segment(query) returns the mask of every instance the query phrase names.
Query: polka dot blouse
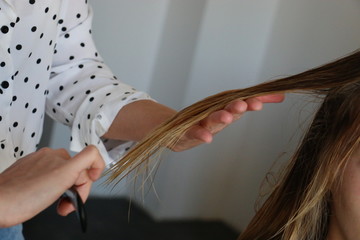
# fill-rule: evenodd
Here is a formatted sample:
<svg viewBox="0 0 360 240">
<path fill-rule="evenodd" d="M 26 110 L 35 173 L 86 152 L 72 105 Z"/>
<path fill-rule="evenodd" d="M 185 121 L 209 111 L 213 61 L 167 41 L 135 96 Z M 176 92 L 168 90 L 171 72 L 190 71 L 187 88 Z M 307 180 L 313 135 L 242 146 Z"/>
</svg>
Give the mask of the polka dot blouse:
<svg viewBox="0 0 360 240">
<path fill-rule="evenodd" d="M 104 141 L 100 138 L 108 129 L 119 110 L 126 104 L 141 99 L 149 99 L 149 96 L 117 80 L 98 53 L 92 40 L 91 31 L 92 11 L 86 0 L 0 0 L 0 129 L 0 171 L 12 164 L 15 160 L 35 151 L 41 135 L 45 111 L 52 118 L 71 127 L 70 150 L 79 151 L 86 146 L 92 144 L 97 146 L 107 164 L 111 165 L 125 153 L 133 143 L 116 141 Z"/>
</svg>

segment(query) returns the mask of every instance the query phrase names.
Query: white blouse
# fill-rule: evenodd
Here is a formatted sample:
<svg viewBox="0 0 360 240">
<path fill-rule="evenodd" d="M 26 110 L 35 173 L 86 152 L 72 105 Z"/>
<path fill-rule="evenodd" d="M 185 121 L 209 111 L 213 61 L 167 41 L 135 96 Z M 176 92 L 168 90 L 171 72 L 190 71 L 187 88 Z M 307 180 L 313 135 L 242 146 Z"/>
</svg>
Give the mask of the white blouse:
<svg viewBox="0 0 360 240">
<path fill-rule="evenodd" d="M 0 172 L 20 158 L 36 150 L 37 145 L 40 140 L 45 112 L 52 118 L 71 127 L 70 150 L 79 151 L 87 145 L 93 144 L 98 147 L 106 163 L 110 165 L 128 150 L 133 143 L 129 142 L 107 141 L 100 138 L 107 131 L 119 110 L 126 104 L 141 99 L 149 99 L 149 96 L 117 80 L 98 53 L 93 42 L 91 34 L 92 11 L 86 0 L 0 0 L 0 168 Z"/>
</svg>

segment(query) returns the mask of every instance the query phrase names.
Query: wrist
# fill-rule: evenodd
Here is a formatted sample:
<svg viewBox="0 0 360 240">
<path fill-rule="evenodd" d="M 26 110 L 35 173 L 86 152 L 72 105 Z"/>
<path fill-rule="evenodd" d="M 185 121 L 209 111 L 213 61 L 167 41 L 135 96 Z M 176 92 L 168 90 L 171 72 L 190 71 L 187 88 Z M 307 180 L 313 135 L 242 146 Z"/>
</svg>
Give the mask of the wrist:
<svg viewBox="0 0 360 240">
<path fill-rule="evenodd" d="M 167 120 L 177 113 L 176 111 L 166 106 L 150 100 L 141 100 L 129 104 L 125 106 L 120 110 L 109 129 L 109 130 L 103 137 L 111 139 L 124 140 L 138 141 L 144 138 L 148 133 L 154 129 L 159 125 Z"/>
</svg>

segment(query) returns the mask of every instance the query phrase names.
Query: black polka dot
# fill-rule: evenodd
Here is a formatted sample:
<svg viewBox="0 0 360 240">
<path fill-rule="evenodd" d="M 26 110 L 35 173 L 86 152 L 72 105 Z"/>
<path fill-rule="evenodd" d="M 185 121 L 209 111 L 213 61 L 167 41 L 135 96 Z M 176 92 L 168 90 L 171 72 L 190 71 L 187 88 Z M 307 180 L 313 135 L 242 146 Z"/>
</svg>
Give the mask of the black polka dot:
<svg viewBox="0 0 360 240">
<path fill-rule="evenodd" d="M 31 135 L 31 138 L 34 138 L 36 133 L 34 131 Z"/>
<path fill-rule="evenodd" d="M 85 43 L 81 42 L 83 43 L 80 43 L 81 48 L 82 47 L 85 47 Z"/>
<path fill-rule="evenodd" d="M 87 90 L 86 93 L 86 94 L 90 94 L 91 92 L 91 90 Z"/>
<path fill-rule="evenodd" d="M 35 2 L 35 0 L 29 0 L 30 5 L 31 4 L 34 4 Z"/>
<path fill-rule="evenodd" d="M 18 122 L 14 122 L 13 125 L 13 127 L 17 127 L 18 126 Z"/>
<path fill-rule="evenodd" d="M 1 62 L 0 65 L 1 67 L 5 67 L 6 65 L 6 63 L 5 62 Z"/>
<path fill-rule="evenodd" d="M 45 9 L 45 13 L 48 13 L 49 9 L 49 7 L 46 7 Z"/>
<path fill-rule="evenodd" d="M 9 27 L 5 25 L 3 26 L 2 26 L 0 30 L 1 30 L 1 32 L 5 34 L 8 33 L 9 29 Z"/>
<path fill-rule="evenodd" d="M 89 100 L 91 103 L 94 99 L 94 97 L 91 97 Z"/>
<path fill-rule="evenodd" d="M 19 148 L 20 147 L 15 147 L 14 150 L 14 152 L 18 152 Z"/>
<path fill-rule="evenodd" d="M 81 14 L 79 13 L 75 16 L 78 18 L 82 17 L 81 16 Z"/>
<path fill-rule="evenodd" d="M 93 75 L 89 78 L 93 79 L 97 76 Z"/>
<path fill-rule="evenodd" d="M 31 29 L 32 32 L 35 32 L 37 29 L 36 25 L 35 27 L 34 25 Z"/>
<path fill-rule="evenodd" d="M 20 44 L 16 45 L 16 49 L 19 50 L 23 49 L 22 48 L 22 46 L 23 45 Z"/>
<path fill-rule="evenodd" d="M 5 149 L 5 144 L 1 144 L 1 148 L 4 149 Z"/>
<path fill-rule="evenodd" d="M 37 112 L 37 108 L 34 108 L 32 111 L 32 113 L 36 113 Z"/>
<path fill-rule="evenodd" d="M 59 89 L 61 91 L 65 88 L 62 86 L 60 86 Z"/>
<path fill-rule="evenodd" d="M 36 63 L 39 64 L 41 63 L 41 59 L 39 59 L 41 58 L 37 59 Z"/>
<path fill-rule="evenodd" d="M 25 83 L 29 82 L 28 81 L 28 77 L 25 77 L 24 80 Z"/>
<path fill-rule="evenodd" d="M 1 87 L 5 89 L 7 89 L 9 86 L 9 82 L 8 81 L 4 81 L 1 83 Z"/>
<path fill-rule="evenodd" d="M 69 32 L 68 34 L 67 32 L 64 36 L 65 38 L 69 38 L 70 36 Z"/>
</svg>

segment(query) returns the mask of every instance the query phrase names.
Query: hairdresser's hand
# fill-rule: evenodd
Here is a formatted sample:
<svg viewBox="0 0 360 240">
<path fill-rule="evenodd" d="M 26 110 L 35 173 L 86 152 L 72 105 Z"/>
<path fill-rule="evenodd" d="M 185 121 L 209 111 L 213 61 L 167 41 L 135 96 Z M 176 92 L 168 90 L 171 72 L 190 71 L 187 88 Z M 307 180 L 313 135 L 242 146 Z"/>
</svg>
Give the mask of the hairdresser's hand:
<svg viewBox="0 0 360 240">
<path fill-rule="evenodd" d="M 173 151 L 181 151 L 189 149 L 199 145 L 203 143 L 209 143 L 213 140 L 213 136 L 229 125 L 236 120 L 238 120 L 245 112 L 250 111 L 260 111 L 263 107 L 263 103 L 276 103 L 281 102 L 285 99 L 283 94 L 278 94 L 276 95 L 271 95 L 248 99 L 244 101 L 240 100 L 233 101 L 233 102 L 226 106 L 223 110 L 217 111 L 211 114 L 197 125 L 190 128 L 180 140 L 177 145 L 172 148 Z"/>
<path fill-rule="evenodd" d="M 6 227 L 18 224 L 31 218 L 49 206 L 54 202 L 69 188 L 76 185 L 81 197 L 85 200 L 88 196 L 91 183 L 99 177 L 104 168 L 104 163 L 95 147 L 89 146 L 73 158 L 63 149 L 56 150 L 45 148 L 26 156 L 19 160 L 0 175 L 0 227 Z M 59 213 L 64 216 L 74 209 L 66 203 L 62 203 L 59 207 Z"/>
</svg>

